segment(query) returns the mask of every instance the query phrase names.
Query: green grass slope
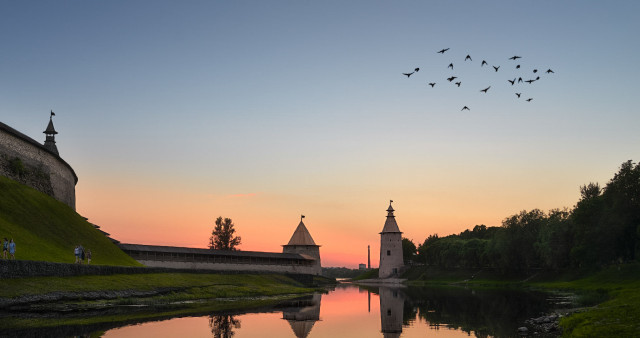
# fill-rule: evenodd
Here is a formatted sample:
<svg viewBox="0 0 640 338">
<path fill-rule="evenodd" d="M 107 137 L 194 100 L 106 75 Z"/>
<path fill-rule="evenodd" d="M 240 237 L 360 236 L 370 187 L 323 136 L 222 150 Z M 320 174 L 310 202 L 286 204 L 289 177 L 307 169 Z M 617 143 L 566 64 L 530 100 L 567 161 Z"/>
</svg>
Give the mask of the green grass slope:
<svg viewBox="0 0 640 338">
<path fill-rule="evenodd" d="M 16 243 L 16 259 L 69 263 L 73 263 L 75 258 L 73 251 L 75 246 L 79 244 L 92 251 L 92 264 L 107 265 L 140 266 L 141 265 L 123 252 L 106 237 L 72 209 L 65 204 L 60 202 L 45 194 L 0 175 L 0 240 L 5 237 L 9 239 L 13 238 Z"/>
</svg>

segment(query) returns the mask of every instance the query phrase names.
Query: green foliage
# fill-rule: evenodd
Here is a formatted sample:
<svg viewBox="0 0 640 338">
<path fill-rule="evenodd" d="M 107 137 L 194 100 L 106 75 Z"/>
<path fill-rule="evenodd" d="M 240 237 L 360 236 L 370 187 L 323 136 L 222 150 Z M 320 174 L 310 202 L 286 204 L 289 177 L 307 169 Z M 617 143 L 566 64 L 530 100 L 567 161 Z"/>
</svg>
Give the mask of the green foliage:
<svg viewBox="0 0 640 338">
<path fill-rule="evenodd" d="M 351 279 L 354 281 L 367 279 L 378 278 L 379 273 L 379 269 L 371 269 L 367 271 L 362 273 L 356 277 Z"/>
<path fill-rule="evenodd" d="M 210 239 L 209 248 L 215 250 L 238 250 L 237 248 L 241 243 L 241 236 L 234 236 L 235 231 L 233 222 L 230 218 L 226 218 L 218 217 L 215 222 L 215 226 L 212 232 Z"/>
<path fill-rule="evenodd" d="M 140 264 L 124 253 L 103 234 L 67 205 L 58 201 L 47 195 L 0 175 L 0 238 L 13 238 L 16 243 L 16 259 L 71 263 L 75 260 L 73 252 L 76 245 L 80 244 L 93 252 L 92 264 L 109 265 L 139 266 Z"/>
<path fill-rule="evenodd" d="M 351 278 L 356 277 L 361 274 L 364 270 L 355 269 L 351 269 L 344 267 L 322 267 L 322 276 L 333 278 Z"/>
<path fill-rule="evenodd" d="M 9 165 L 10 169 L 13 173 L 19 177 L 23 176 L 26 172 L 26 168 L 20 158 L 16 157 L 9 161 Z"/>
<path fill-rule="evenodd" d="M 417 250 L 416 246 L 413 242 L 413 241 L 407 238 L 402 238 L 402 242 L 403 260 L 405 264 L 409 264 L 415 260 L 417 255 Z"/>
<path fill-rule="evenodd" d="M 620 169 L 603 190 L 596 182 L 580 187 L 581 198 L 573 209 L 553 209 L 546 213 L 538 209 L 525 210 L 504 219 L 502 227 L 487 227 L 483 225 L 477 225 L 471 230 L 441 238 L 436 235 L 431 235 L 419 246 L 417 260 L 431 266 L 447 269 L 469 267 L 483 268 L 488 267 L 495 268 L 503 272 L 525 274 L 541 270 L 557 270 L 570 268 L 587 269 L 597 269 L 610 264 L 633 261 L 639 258 L 637 253 L 640 248 L 640 165 L 629 160 L 621 165 Z"/>
</svg>

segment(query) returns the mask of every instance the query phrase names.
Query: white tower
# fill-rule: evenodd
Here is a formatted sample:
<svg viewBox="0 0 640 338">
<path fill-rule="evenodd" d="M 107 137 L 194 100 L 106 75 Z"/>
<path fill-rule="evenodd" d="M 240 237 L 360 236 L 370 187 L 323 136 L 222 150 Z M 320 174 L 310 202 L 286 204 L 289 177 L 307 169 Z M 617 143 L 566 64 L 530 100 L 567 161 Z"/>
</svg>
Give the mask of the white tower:
<svg viewBox="0 0 640 338">
<path fill-rule="evenodd" d="M 392 201 L 391 199 L 389 207 L 387 210 L 388 214 L 381 234 L 380 256 L 379 269 L 379 278 L 384 278 L 397 277 L 400 270 L 404 265 L 403 261 L 402 242 L 402 232 L 400 231 L 395 219 L 394 210 L 391 205 Z"/>
</svg>

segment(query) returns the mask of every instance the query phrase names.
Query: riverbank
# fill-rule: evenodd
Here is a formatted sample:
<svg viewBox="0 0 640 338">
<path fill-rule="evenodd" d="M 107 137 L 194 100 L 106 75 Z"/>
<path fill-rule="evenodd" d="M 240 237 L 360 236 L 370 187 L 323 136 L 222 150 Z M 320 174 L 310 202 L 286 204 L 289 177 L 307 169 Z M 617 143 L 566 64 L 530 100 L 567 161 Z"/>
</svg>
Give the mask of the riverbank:
<svg viewBox="0 0 640 338">
<path fill-rule="evenodd" d="M 315 276 L 312 285 L 305 285 L 291 278 L 281 275 L 262 275 L 240 274 L 228 275 L 214 274 L 161 273 L 159 274 L 59 277 L 37 277 L 19 278 L 3 280 L 3 286 L 0 290 L 0 329 L 44 328 L 48 327 L 82 325 L 131 321 L 207 312 L 226 311 L 268 306 L 289 299 L 324 290 L 323 286 L 330 285 L 333 280 Z"/>
<path fill-rule="evenodd" d="M 613 337 L 634 336 L 640 331 L 640 264 L 632 263 L 612 267 L 590 274 L 581 274 L 568 272 L 558 273 L 549 272 L 532 274 L 528 276 L 505 276 L 490 270 L 458 270 L 446 271 L 423 268 L 411 268 L 403 277 L 410 279 L 405 284 L 415 286 L 453 285 L 477 288 L 523 288 L 538 289 L 553 292 L 569 292 L 575 295 L 573 301 L 580 310 L 569 314 L 558 321 L 564 336 L 578 337 L 583 336 Z"/>
</svg>

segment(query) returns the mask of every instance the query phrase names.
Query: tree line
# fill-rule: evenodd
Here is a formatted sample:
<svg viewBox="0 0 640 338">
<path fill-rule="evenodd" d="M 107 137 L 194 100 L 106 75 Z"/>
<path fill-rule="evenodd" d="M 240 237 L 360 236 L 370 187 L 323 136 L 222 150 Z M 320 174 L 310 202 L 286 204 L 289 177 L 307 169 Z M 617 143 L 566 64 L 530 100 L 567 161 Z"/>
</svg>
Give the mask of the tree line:
<svg viewBox="0 0 640 338">
<path fill-rule="evenodd" d="M 432 234 L 416 247 L 409 239 L 402 239 L 405 262 L 411 261 L 441 268 L 493 268 L 503 272 L 523 272 L 533 269 L 557 270 L 570 268 L 587 269 L 637 260 L 640 249 L 640 165 L 629 160 L 623 163 L 617 173 L 603 188 L 597 183 L 590 183 L 580 187 L 581 198 L 572 209 L 553 209 L 547 212 L 537 209 L 519 212 L 504 219 L 500 227 L 475 226 L 458 234 L 441 237 Z"/>
</svg>

